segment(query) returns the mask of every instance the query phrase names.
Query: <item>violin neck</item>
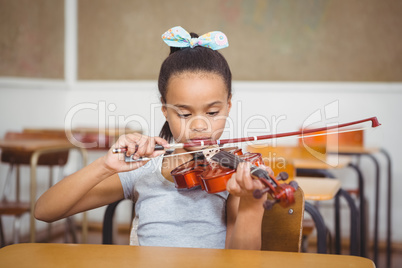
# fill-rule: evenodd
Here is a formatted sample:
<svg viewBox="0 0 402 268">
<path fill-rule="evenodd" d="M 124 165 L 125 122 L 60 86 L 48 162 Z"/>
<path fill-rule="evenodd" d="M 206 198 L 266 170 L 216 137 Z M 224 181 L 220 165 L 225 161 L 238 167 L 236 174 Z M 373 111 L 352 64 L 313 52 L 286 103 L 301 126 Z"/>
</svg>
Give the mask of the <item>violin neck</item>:
<svg viewBox="0 0 402 268">
<path fill-rule="evenodd" d="M 276 182 L 272 179 L 267 171 L 257 166 L 252 165 L 250 169 L 251 173 L 252 176 L 256 177 L 267 184 L 267 183 L 275 187 L 278 186 Z"/>
<path fill-rule="evenodd" d="M 233 154 L 225 151 L 220 151 L 220 152 L 214 155 L 211 159 L 217 162 L 221 165 L 228 168 L 233 169 L 237 169 L 238 164 L 242 162 L 244 162 L 244 160 Z M 266 170 L 254 165 L 251 165 L 250 170 L 252 176 L 256 177 L 261 180 L 264 184 L 268 185 L 272 185 L 273 187 L 277 187 L 277 183 L 271 178 Z"/>
</svg>

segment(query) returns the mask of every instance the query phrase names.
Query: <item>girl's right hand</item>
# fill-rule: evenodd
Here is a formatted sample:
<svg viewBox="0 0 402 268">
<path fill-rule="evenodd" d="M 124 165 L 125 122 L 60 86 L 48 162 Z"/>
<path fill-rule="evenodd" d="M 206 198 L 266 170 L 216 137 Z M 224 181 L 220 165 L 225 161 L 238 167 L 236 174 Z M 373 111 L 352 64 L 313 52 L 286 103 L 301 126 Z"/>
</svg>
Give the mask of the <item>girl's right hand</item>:
<svg viewBox="0 0 402 268">
<path fill-rule="evenodd" d="M 123 153 L 119 154 L 113 153 L 113 149 L 118 148 L 127 148 L 126 155 L 131 156 L 135 159 L 139 159 L 141 157 L 156 157 L 165 153 L 165 150 L 154 150 L 156 144 L 161 145 L 168 149 L 169 144 L 165 139 L 158 137 L 151 137 L 139 134 L 140 133 L 133 133 L 120 136 L 117 142 L 112 146 L 108 152 L 104 157 L 104 162 L 107 169 L 114 173 L 123 172 L 133 170 L 145 165 L 147 161 L 130 162 L 128 163 L 124 161 L 125 158 Z"/>
</svg>

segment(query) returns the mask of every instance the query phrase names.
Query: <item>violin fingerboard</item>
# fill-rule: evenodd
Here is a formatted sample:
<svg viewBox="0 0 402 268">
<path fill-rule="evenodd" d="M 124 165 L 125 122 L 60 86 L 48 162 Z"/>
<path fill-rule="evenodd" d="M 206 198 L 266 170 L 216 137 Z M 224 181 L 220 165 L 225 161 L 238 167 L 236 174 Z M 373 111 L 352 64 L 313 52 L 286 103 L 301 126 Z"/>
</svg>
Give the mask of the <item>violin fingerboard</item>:
<svg viewBox="0 0 402 268">
<path fill-rule="evenodd" d="M 211 159 L 217 162 L 221 165 L 228 168 L 235 169 L 236 169 L 239 163 L 244 161 L 237 156 L 228 152 L 224 151 L 222 151 L 212 156 L 212 158 Z M 252 175 L 266 181 L 268 183 L 276 187 L 277 183 L 270 177 L 267 171 L 256 166 L 252 165 L 250 169 Z"/>
<path fill-rule="evenodd" d="M 236 169 L 239 163 L 244 161 L 235 155 L 226 151 L 219 151 L 221 152 L 217 153 L 211 157 L 211 160 L 213 160 L 217 162 L 221 165 L 228 168 L 235 169 Z"/>
<path fill-rule="evenodd" d="M 268 172 L 267 171 L 256 166 L 252 166 L 250 169 L 252 175 L 264 180 L 265 180 L 271 184 L 272 185 L 276 187 L 277 185 L 277 183 L 270 177 Z"/>
</svg>

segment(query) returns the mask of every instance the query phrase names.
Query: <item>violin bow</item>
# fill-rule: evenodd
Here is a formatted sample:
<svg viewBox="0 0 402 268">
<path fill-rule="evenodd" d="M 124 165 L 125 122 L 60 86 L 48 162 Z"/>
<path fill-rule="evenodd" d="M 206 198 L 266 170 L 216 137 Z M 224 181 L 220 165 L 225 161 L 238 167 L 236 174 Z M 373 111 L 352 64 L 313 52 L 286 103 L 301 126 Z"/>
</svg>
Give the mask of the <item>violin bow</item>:
<svg viewBox="0 0 402 268">
<path fill-rule="evenodd" d="M 190 147 L 200 147 L 238 143 L 247 142 L 253 142 L 261 140 L 265 140 L 301 135 L 304 137 L 309 137 L 314 135 L 305 136 L 306 134 L 310 134 L 315 133 L 347 127 L 367 122 L 371 122 L 371 128 L 375 128 L 381 126 L 376 116 L 364 119 L 346 123 L 323 127 L 308 129 L 303 129 L 299 131 L 257 136 L 239 138 L 227 139 L 214 140 L 196 141 L 186 143 L 182 143 L 170 144 L 167 149 L 161 145 L 157 144 L 155 146 L 155 150 L 166 150 L 171 153 L 176 149 L 180 149 Z M 150 158 L 142 158 L 135 160 L 131 158 L 133 157 L 126 156 L 125 161 L 130 162 L 143 161 L 150 160 Z M 127 148 L 115 148 L 111 151 L 114 153 L 123 153 L 127 151 Z M 187 154 L 192 153 L 203 151 L 204 150 L 198 150 L 200 151 L 195 151 L 176 154 L 171 154 L 164 156 L 166 157 L 175 156 L 183 154 Z M 338 131 L 330 134 L 340 133 L 348 131 Z M 355 131 L 360 129 L 347 130 L 350 131 Z M 326 135 L 324 134 L 316 134 L 319 135 Z"/>
</svg>

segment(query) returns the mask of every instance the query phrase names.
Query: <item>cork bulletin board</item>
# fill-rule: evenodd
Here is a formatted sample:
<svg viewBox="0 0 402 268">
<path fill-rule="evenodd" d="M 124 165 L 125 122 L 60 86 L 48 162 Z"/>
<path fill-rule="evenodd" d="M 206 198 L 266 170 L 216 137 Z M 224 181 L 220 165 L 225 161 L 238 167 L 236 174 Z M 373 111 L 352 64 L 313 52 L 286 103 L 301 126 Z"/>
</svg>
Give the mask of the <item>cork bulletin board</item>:
<svg viewBox="0 0 402 268">
<path fill-rule="evenodd" d="M 64 75 L 64 0 L 0 0 L 0 76 L 11 77 L 38 78 L 63 79 Z"/>
<path fill-rule="evenodd" d="M 221 30 L 228 36 L 230 47 L 221 51 L 231 65 L 234 80 L 325 81 L 402 81 L 402 1 L 356 0 L 352 1 L 338 0 L 234 0 L 230 1 L 220 0 L 187 1 L 177 0 L 162 1 L 102 0 L 80 0 L 79 5 L 79 60 L 80 64 L 79 79 L 157 79 L 160 64 L 167 55 L 168 49 L 159 36 L 169 28 L 179 25 L 188 30 L 201 34 L 214 30 Z"/>
<path fill-rule="evenodd" d="M 77 76 L 79 80 L 157 80 L 160 65 L 168 53 L 168 48 L 161 39 L 161 34 L 171 27 L 180 25 L 187 30 L 201 34 L 214 30 L 223 31 L 229 38 L 229 47 L 221 51 L 231 66 L 234 80 L 285 81 L 352 81 L 361 82 L 402 81 L 402 1 L 396 0 L 381 1 L 377 0 L 223 0 L 184 1 L 180 0 L 163 1 L 159 0 L 77 0 L 78 43 Z M 0 76 L 18 76 L 58 78 L 63 76 L 64 30 L 63 16 L 64 0 L 0 0 Z"/>
</svg>

